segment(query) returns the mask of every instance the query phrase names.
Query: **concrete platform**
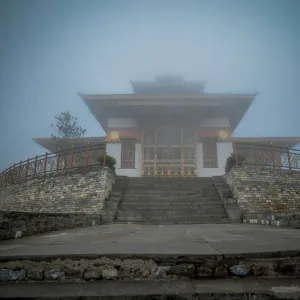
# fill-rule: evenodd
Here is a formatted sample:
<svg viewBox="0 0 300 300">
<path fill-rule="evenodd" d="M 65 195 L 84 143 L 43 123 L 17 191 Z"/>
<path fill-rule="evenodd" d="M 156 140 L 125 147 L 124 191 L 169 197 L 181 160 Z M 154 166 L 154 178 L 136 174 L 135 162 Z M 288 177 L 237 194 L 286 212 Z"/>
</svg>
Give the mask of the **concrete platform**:
<svg viewBox="0 0 300 300">
<path fill-rule="evenodd" d="M 107 225 L 59 231 L 13 240 L 0 241 L 0 259 L 6 259 L 10 257 L 19 257 L 26 258 L 33 257 L 81 255 L 118 255 L 122 254 L 143 255 L 213 255 L 288 251 L 300 251 L 300 231 L 296 229 L 288 229 L 246 224 L 212 224 L 190 225 L 120 225 Z"/>
</svg>

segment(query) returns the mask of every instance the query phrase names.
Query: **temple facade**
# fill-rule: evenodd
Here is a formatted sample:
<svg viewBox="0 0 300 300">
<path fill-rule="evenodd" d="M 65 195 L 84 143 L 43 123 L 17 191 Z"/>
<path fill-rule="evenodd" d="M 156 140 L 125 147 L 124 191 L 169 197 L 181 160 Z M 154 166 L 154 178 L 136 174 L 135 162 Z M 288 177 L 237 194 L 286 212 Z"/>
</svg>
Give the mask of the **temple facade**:
<svg viewBox="0 0 300 300">
<path fill-rule="evenodd" d="M 254 141 L 260 144 L 290 147 L 300 142 L 300 138 L 253 138 L 249 137 L 233 139 L 231 135 L 251 105 L 257 94 L 235 94 L 205 93 L 205 81 L 186 81 L 180 77 L 158 77 L 152 82 L 144 82 L 130 81 L 133 89 L 133 94 L 79 94 L 92 114 L 97 120 L 106 133 L 106 137 L 90 137 L 79 139 L 67 139 L 35 138 L 34 141 L 50 151 L 64 150 L 80 146 L 105 144 L 107 154 L 112 156 L 117 160 L 116 170 L 117 174 L 131 177 L 150 176 L 188 176 L 207 177 L 219 175 L 223 175 L 226 161 L 230 154 L 234 152 L 234 146 L 233 141 L 252 145 Z"/>
<path fill-rule="evenodd" d="M 117 174 L 134 177 L 145 176 L 196 176 L 205 177 L 224 174 L 224 168 L 227 158 L 233 151 L 231 134 L 255 98 L 256 94 L 210 94 L 204 92 L 205 86 L 205 81 L 186 81 L 179 77 L 160 77 L 152 82 L 138 82 L 132 81 L 133 94 L 109 95 L 80 95 L 94 116 L 106 132 L 107 153 L 117 159 Z"/>
</svg>

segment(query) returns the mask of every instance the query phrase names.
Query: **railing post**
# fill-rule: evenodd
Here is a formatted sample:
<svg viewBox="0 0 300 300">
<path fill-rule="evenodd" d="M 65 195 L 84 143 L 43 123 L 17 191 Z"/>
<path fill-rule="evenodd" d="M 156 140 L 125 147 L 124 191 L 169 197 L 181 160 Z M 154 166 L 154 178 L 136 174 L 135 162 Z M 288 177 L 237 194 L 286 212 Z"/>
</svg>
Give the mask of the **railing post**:
<svg viewBox="0 0 300 300">
<path fill-rule="evenodd" d="M 89 163 L 89 157 L 90 147 L 90 143 L 89 141 L 86 147 L 86 160 L 85 164 L 86 168 L 88 167 Z"/>
<path fill-rule="evenodd" d="M 106 150 L 105 148 L 103 159 L 103 165 L 105 168 L 106 164 Z"/>
<path fill-rule="evenodd" d="M 72 145 L 71 152 L 70 160 L 70 164 L 69 166 L 71 169 L 73 165 L 73 161 L 74 149 L 74 145 Z"/>
<path fill-rule="evenodd" d="M 48 152 L 45 153 L 44 166 L 44 171 L 43 169 L 45 175 L 46 172 L 47 166 L 47 160 Z"/>
<path fill-rule="evenodd" d="M 13 167 L 13 172 L 12 175 L 13 173 L 12 180 L 13 184 L 15 181 L 15 172 L 16 164 L 14 164 Z"/>
<path fill-rule="evenodd" d="M 35 158 L 34 171 L 34 176 L 36 176 L 36 172 L 37 164 L 38 155 L 36 155 Z"/>
<path fill-rule="evenodd" d="M 255 166 L 258 167 L 258 161 L 257 148 L 254 140 L 254 152 L 255 162 Z"/>
<path fill-rule="evenodd" d="M 291 160 L 290 153 L 288 145 L 286 146 L 287 148 L 288 162 L 289 166 L 289 170 L 291 170 L 292 169 L 291 164 Z"/>
<path fill-rule="evenodd" d="M 238 154 L 237 149 L 236 140 L 234 140 L 233 145 L 234 154 L 235 158 L 236 166 L 238 165 Z"/>
<path fill-rule="evenodd" d="M 276 164 L 275 153 L 274 144 L 273 146 L 271 142 L 271 150 L 272 156 L 273 166 L 274 170 L 276 168 Z"/>
<path fill-rule="evenodd" d="M 27 160 L 26 167 L 25 180 L 27 179 L 29 166 L 29 157 Z"/>
<path fill-rule="evenodd" d="M 57 158 L 56 171 L 56 173 L 59 169 L 60 155 L 60 148 L 58 148 Z"/>
<path fill-rule="evenodd" d="M 19 179 L 19 183 L 21 180 L 21 173 L 22 161 L 20 161 L 19 166 L 19 173 L 18 175 Z"/>
</svg>

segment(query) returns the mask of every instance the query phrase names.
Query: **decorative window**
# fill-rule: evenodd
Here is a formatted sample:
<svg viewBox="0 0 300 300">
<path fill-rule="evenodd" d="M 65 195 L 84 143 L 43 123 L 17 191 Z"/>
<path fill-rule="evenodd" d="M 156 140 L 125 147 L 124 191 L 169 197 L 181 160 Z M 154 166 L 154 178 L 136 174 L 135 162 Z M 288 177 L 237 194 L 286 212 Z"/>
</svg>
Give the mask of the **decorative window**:
<svg viewBox="0 0 300 300">
<path fill-rule="evenodd" d="M 209 138 L 202 141 L 203 151 L 203 167 L 206 168 L 218 168 L 217 149 L 217 143 L 215 138 Z"/>
<path fill-rule="evenodd" d="M 135 168 L 135 140 L 133 139 L 125 139 L 121 141 L 121 168 L 127 169 L 131 169 Z"/>
</svg>

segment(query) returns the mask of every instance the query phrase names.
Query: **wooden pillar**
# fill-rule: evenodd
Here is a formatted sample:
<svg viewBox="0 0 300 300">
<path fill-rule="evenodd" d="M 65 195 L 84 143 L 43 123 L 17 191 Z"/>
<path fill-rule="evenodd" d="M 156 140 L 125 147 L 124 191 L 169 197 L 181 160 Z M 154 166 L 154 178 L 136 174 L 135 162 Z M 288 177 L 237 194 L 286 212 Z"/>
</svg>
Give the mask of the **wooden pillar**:
<svg viewBox="0 0 300 300">
<path fill-rule="evenodd" d="M 58 149 L 58 153 L 56 154 L 57 156 L 57 160 L 56 171 L 60 170 L 59 169 L 60 155 L 60 149 Z"/>
<path fill-rule="evenodd" d="M 289 166 L 289 170 L 293 169 L 292 168 L 291 164 L 291 160 L 290 153 L 288 145 L 285 147 L 287 148 L 288 162 Z"/>
<path fill-rule="evenodd" d="M 255 162 L 255 166 L 258 167 L 258 160 L 257 147 L 255 143 L 255 140 L 253 146 L 254 154 Z"/>
<path fill-rule="evenodd" d="M 47 168 L 47 160 L 48 152 L 46 152 L 44 160 L 44 171 L 43 169 L 45 175 Z"/>
<path fill-rule="evenodd" d="M 272 157 L 273 167 L 275 170 L 276 166 L 276 162 L 275 153 L 275 149 L 274 144 L 273 146 L 271 142 L 271 153 Z"/>
<path fill-rule="evenodd" d="M 145 175 L 144 174 L 144 128 L 141 133 L 141 176 Z"/>
<path fill-rule="evenodd" d="M 235 158 L 236 166 L 238 165 L 238 152 L 237 148 L 236 141 L 234 138 L 233 145 L 234 154 Z"/>
</svg>

